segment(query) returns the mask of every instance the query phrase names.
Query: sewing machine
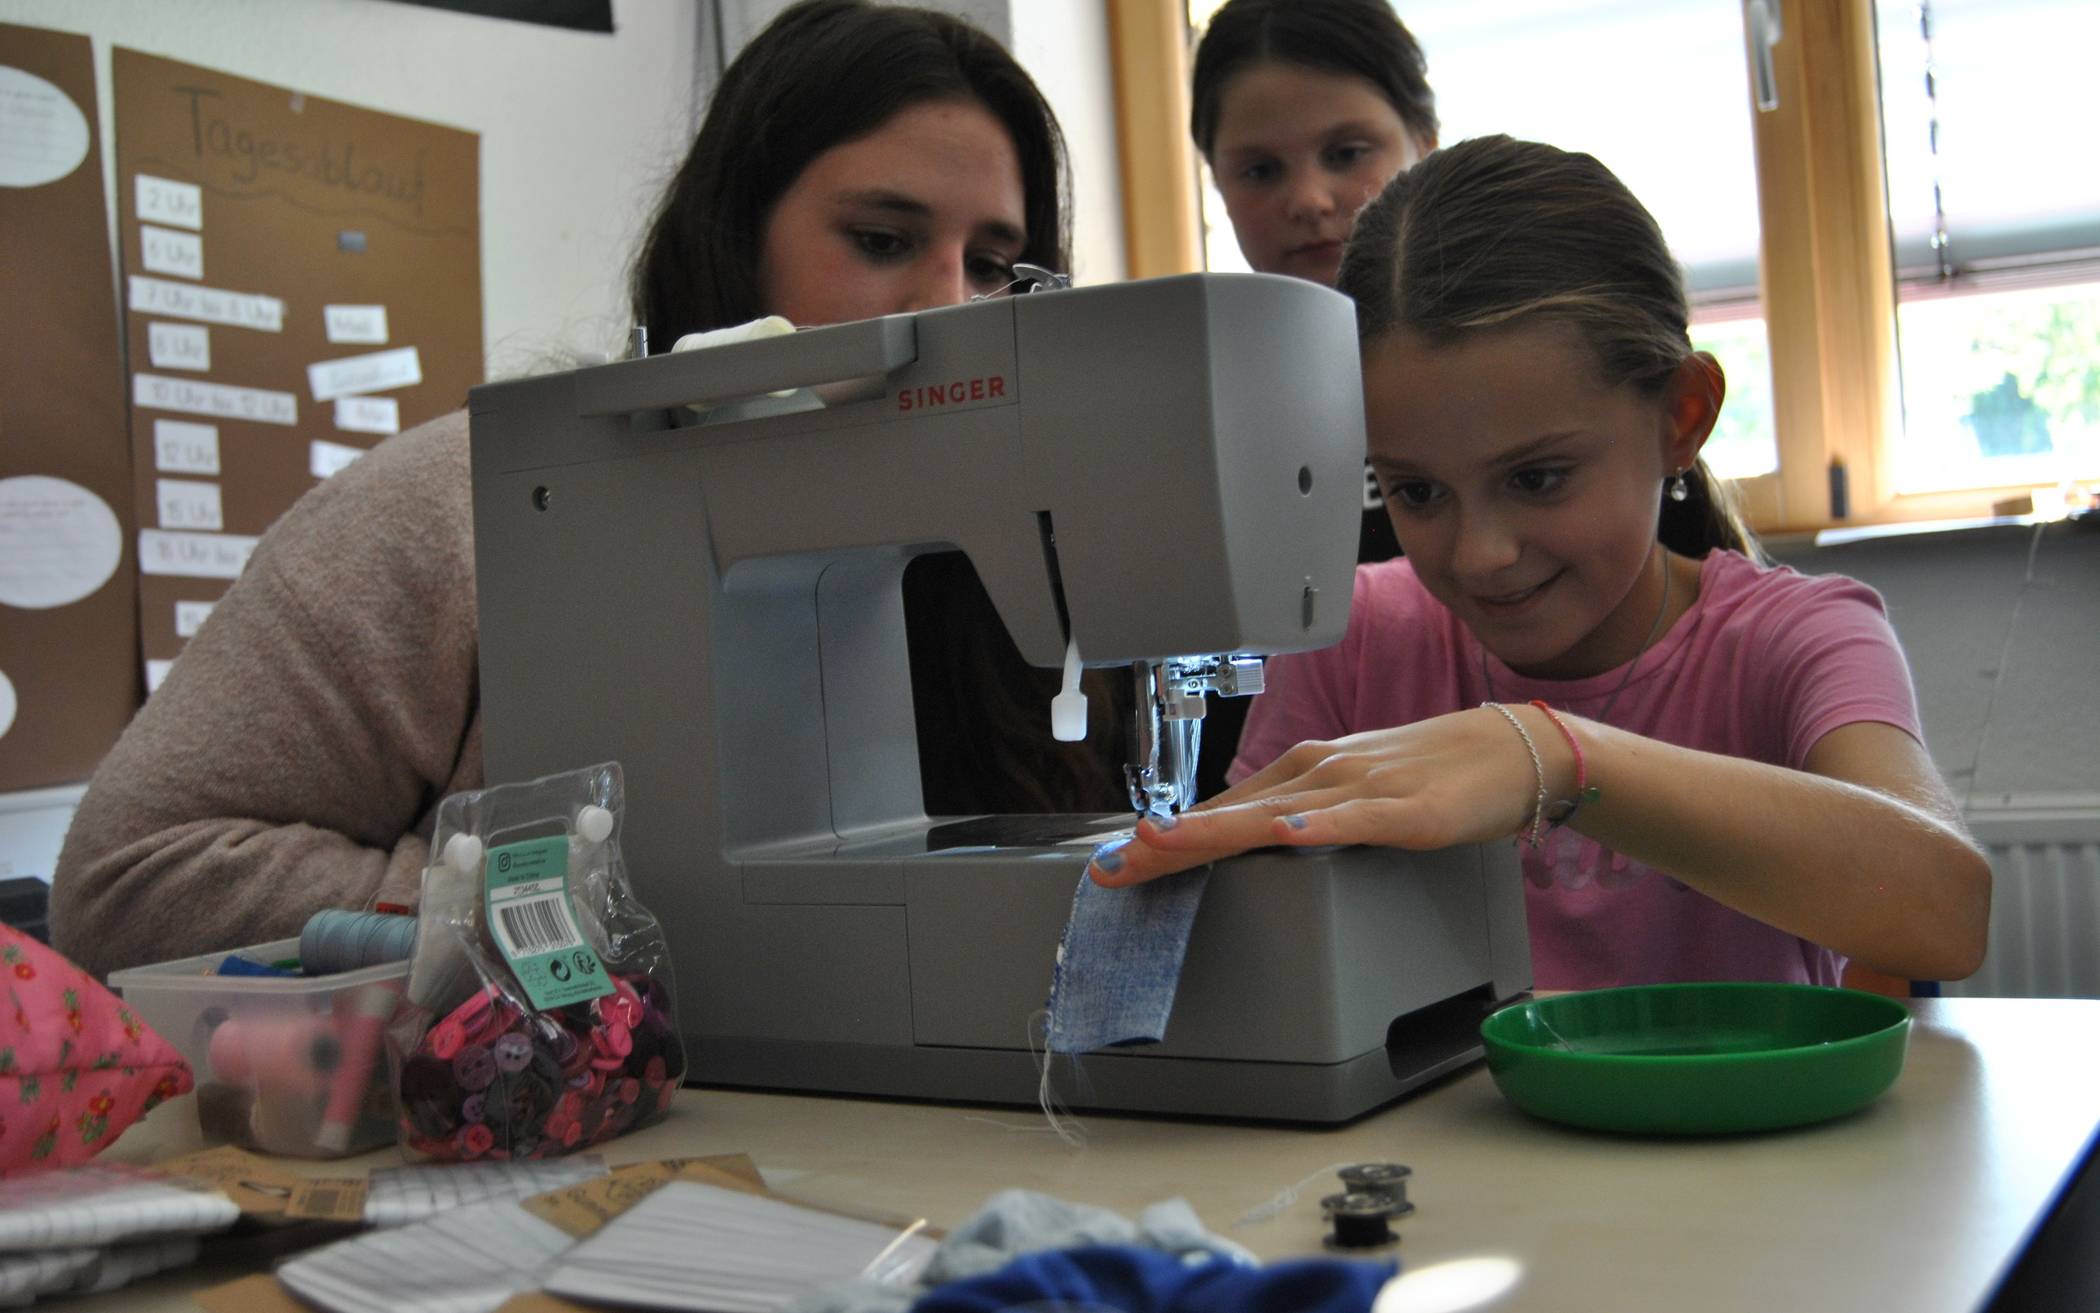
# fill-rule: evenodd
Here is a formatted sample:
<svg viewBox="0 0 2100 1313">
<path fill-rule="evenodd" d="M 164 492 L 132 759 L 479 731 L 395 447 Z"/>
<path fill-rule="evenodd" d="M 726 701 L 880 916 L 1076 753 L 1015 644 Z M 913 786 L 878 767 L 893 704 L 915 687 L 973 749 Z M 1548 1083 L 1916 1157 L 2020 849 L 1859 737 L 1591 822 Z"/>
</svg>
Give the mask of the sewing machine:
<svg viewBox="0 0 2100 1313">
<path fill-rule="evenodd" d="M 1132 817 L 928 817 L 923 811 L 899 578 L 915 553 L 957 547 L 968 553 L 1018 648 L 1032 664 L 1127 668 L 1146 695 L 1133 747 L 1132 796 L 1149 807 L 1184 803 L 1204 694 L 1258 687 L 1260 657 L 1338 642 L 1351 595 L 1364 433 L 1352 304 L 1332 291 L 1281 276 L 1196 275 L 1009 297 L 475 388 L 470 402 L 487 779 L 516 781 L 608 758 L 623 762 L 630 806 L 621 837 L 627 872 L 673 944 L 680 1018 L 698 1082 L 1034 1104 L 1041 1017 L 1060 934 L 1095 835 Z M 1261 851 L 1217 864 L 1192 931 L 1177 1003 L 1163 1044 L 1088 1054 L 1057 1092 L 1076 1106 L 1325 1122 L 1349 1119 L 1477 1056 L 1479 1017 L 1531 981 L 1521 881 L 1507 843 L 1415 855 L 1370 849 Z"/>
</svg>

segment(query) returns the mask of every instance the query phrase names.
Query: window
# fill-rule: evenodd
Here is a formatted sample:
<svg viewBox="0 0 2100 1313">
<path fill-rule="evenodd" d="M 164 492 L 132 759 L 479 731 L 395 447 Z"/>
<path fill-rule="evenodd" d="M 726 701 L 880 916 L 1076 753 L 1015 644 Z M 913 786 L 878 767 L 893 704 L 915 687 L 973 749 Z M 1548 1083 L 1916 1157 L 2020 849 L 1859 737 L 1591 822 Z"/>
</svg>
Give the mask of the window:
<svg viewBox="0 0 2100 1313">
<path fill-rule="evenodd" d="M 1426 53 L 1445 143 L 1500 132 L 1594 154 L 1617 174 L 1654 214 L 1685 270 L 1695 307 L 1695 346 L 1714 352 L 1728 374 L 1730 394 L 1723 424 L 1706 453 L 1715 470 L 1732 478 L 1767 473 L 1776 466 L 1768 353 L 1757 308 L 1759 224 L 1747 72 L 1739 11 L 1732 0 L 1401 0 L 1394 6 Z M 1205 168 L 1202 203 L 1206 265 L 1213 270 L 1246 270 L 1221 200 Z M 1187 0 L 1191 29 L 1196 35 L 1224 0 Z"/>
<path fill-rule="evenodd" d="M 2070 0 L 1782 0 L 1773 63 L 1776 108 L 1752 110 L 1745 0 L 1399 0 L 1394 5 L 1426 50 L 1447 141 L 1499 130 L 1597 154 L 1653 211 L 1688 273 L 1695 345 L 1717 354 L 1729 375 L 1729 402 L 1707 456 L 1742 489 L 1753 524 L 1764 530 L 1820 527 L 1832 521 L 1830 466 L 1847 466 L 1852 521 L 1981 515 L 2014 492 L 2100 482 L 2100 171 L 2090 167 L 2094 62 L 2100 51 L 2100 3 Z M 1209 267 L 1245 268 L 1214 193 L 1201 206 Z M 1223 0 L 1185 0 L 1196 32 Z"/>
<path fill-rule="evenodd" d="M 2090 83 L 2100 46 L 2100 6 L 2079 0 L 1890 0 L 1877 13 L 1882 115 L 1895 266 L 1904 423 L 1891 474 L 1898 494 L 1913 495 L 1963 488 L 2058 484 L 2100 477 L 2100 172 L 2073 160 L 2094 123 Z"/>
</svg>

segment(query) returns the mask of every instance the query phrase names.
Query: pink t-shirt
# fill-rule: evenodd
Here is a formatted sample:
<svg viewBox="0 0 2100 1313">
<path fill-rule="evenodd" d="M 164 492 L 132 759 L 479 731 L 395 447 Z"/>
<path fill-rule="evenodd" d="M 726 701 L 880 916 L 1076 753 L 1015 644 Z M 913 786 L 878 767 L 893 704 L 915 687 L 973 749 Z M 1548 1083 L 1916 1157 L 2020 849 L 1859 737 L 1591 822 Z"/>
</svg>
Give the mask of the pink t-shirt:
<svg viewBox="0 0 2100 1313">
<path fill-rule="evenodd" d="M 1494 700 L 1515 704 L 1533 699 L 1595 718 L 1625 680 L 1608 717 L 1613 726 L 1689 748 L 1801 769 L 1819 738 L 1845 723 L 1883 721 L 1923 740 L 1907 665 L 1877 593 L 1854 580 L 1759 566 L 1738 553 L 1716 550 L 1702 561 L 1700 597 L 1636 662 L 1584 680 L 1526 679 L 1487 655 Z M 1718 978 L 1838 984 L 1844 958 L 1740 913 L 1562 827 L 1523 858 L 1535 984 L 1552 990 Z M 1268 690 L 1252 706 L 1229 778 L 1238 782 L 1297 743 L 1408 723 L 1478 705 L 1490 697 L 1481 648 L 1470 632 L 1420 584 L 1408 560 L 1359 567 L 1347 634 L 1334 648 L 1277 658 L 1268 667 Z"/>
</svg>

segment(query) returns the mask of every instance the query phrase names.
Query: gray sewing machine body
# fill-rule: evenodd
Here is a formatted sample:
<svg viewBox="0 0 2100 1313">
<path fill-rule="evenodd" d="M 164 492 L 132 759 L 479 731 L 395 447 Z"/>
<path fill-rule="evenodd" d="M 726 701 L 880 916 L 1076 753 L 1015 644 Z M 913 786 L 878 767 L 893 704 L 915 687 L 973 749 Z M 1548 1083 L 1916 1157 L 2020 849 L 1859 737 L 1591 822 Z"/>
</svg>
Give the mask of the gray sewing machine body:
<svg viewBox="0 0 2100 1313">
<path fill-rule="evenodd" d="M 623 762 L 630 804 L 621 838 L 629 878 L 670 935 L 694 1080 L 1025 1104 L 1038 1097 L 1031 1033 L 1089 845 L 1071 841 L 1129 817 L 928 818 L 923 811 L 900 586 L 904 564 L 919 551 L 966 550 L 1024 657 L 1054 669 L 1072 636 L 1088 666 L 1134 666 L 1197 653 L 1286 653 L 1335 643 L 1346 627 L 1361 471 L 1362 416 L 1351 305 L 1297 279 L 1198 275 L 1009 298 L 475 388 L 471 406 L 485 754 L 490 781 L 524 779 L 607 758 Z M 1505 844 L 1410 856 L 1369 849 L 1260 852 L 1217 864 L 1197 919 L 1166 1043 L 1089 1055 L 1058 1092 L 1076 1106 L 1321 1121 L 1351 1118 L 1474 1056 L 1484 1007 L 1530 986 L 1522 888 Z"/>
</svg>

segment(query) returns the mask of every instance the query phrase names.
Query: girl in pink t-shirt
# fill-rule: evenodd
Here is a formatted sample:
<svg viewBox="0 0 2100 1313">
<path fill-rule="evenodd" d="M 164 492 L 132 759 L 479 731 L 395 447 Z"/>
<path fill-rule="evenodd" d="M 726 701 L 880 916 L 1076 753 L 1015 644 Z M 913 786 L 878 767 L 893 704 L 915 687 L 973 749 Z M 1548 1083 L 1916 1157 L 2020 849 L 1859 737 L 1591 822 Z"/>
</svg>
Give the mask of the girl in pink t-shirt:
<svg viewBox="0 0 2100 1313">
<path fill-rule="evenodd" d="M 1498 136 L 1449 146 L 1397 178 L 1357 217 L 1339 284 L 1358 304 L 1369 452 L 1406 559 L 1360 570 L 1349 631 L 1338 647 L 1272 663 L 1269 689 L 1250 716 L 1232 787 L 1195 812 L 1142 821 L 1132 842 L 1097 853 L 1089 871 L 1103 885 L 1131 884 L 1262 845 L 1364 843 L 1426 849 L 1515 835 L 1524 848 L 1535 973 L 1542 988 L 1718 977 L 1835 982 L 1847 956 L 1902 977 L 1952 980 L 1972 973 L 1984 952 L 1991 876 L 1920 741 L 1907 672 L 1876 595 L 1855 582 L 1763 567 L 1722 486 L 1699 460 L 1725 391 L 1718 363 L 1690 347 L 1682 282 L 1653 218 L 1594 158 Z"/>
</svg>

